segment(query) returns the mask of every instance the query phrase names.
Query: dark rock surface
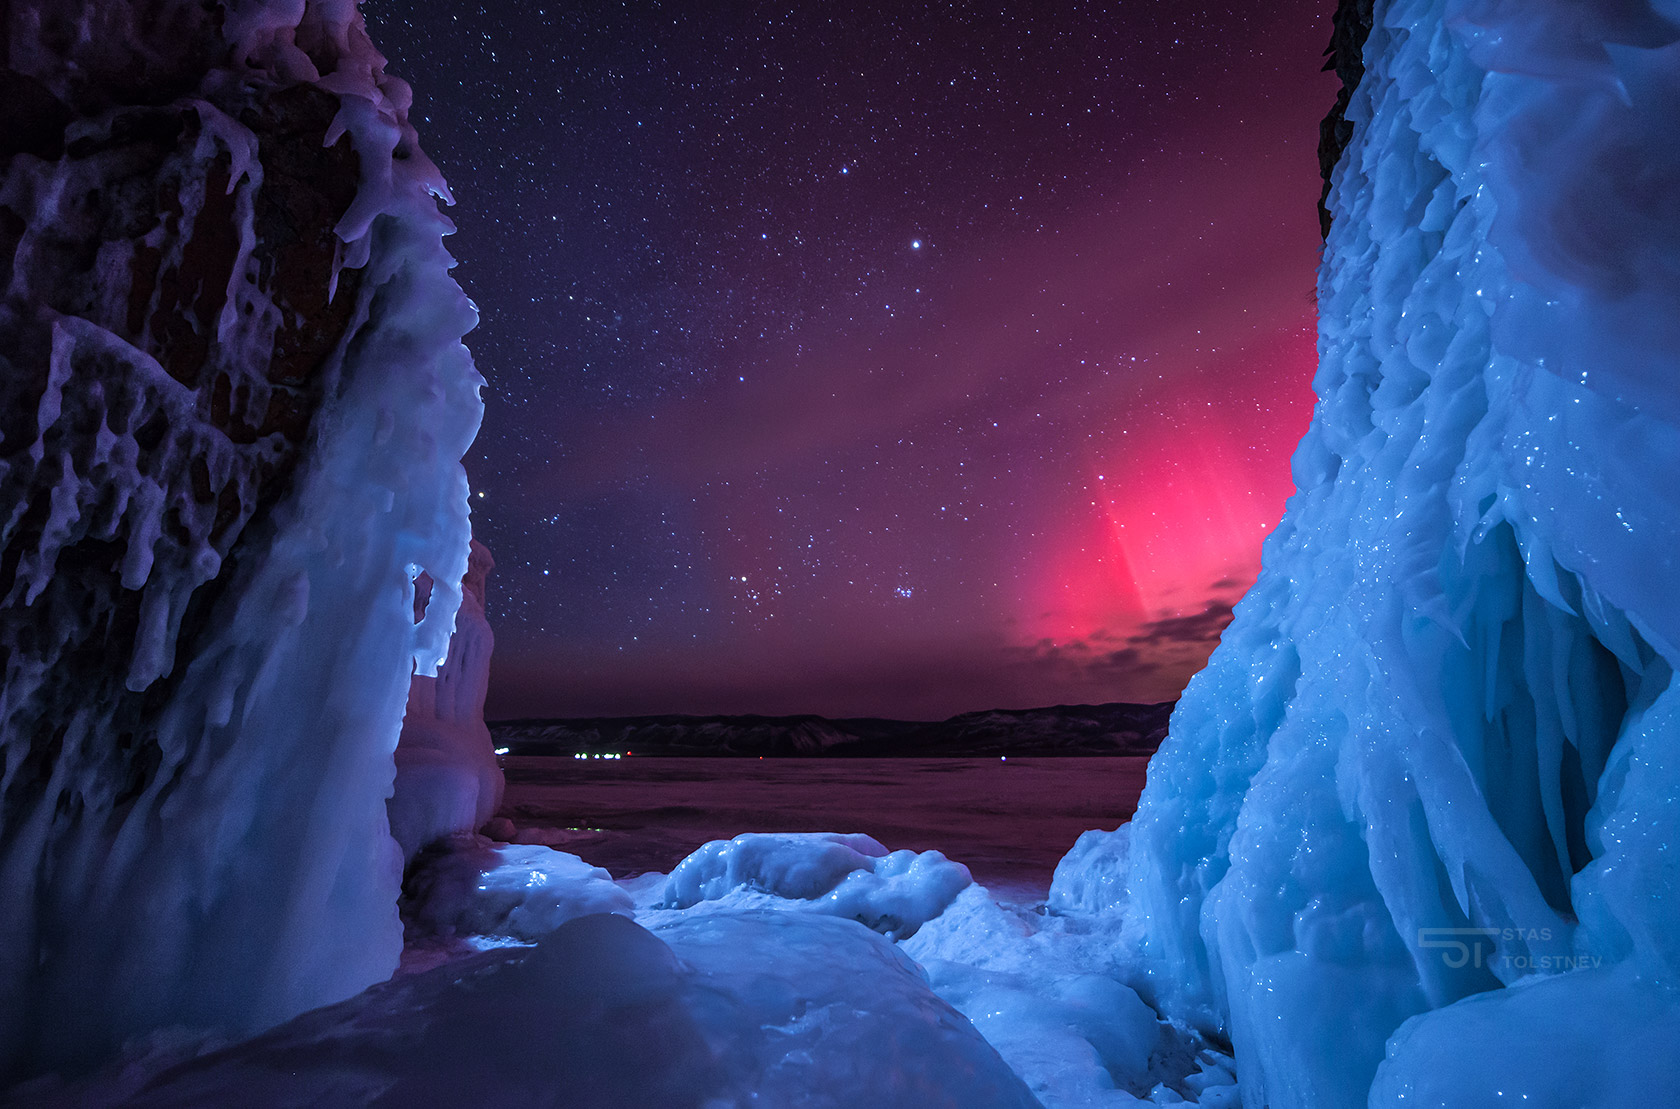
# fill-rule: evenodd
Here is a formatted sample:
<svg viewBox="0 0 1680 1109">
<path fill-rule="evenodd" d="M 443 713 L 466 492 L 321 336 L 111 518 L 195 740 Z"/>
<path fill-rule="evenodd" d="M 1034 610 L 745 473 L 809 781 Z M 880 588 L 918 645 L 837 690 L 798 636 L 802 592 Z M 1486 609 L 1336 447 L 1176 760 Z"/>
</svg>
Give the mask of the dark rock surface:
<svg viewBox="0 0 1680 1109">
<path fill-rule="evenodd" d="M 0 94 L 19 123 L 0 131 L 0 579 L 0 657 L 4 657 L 7 792 L 36 789 L 63 759 L 74 760 L 75 804 L 115 804 L 142 788 L 159 760 L 147 722 L 168 698 L 210 610 L 247 549 L 267 543 L 267 512 L 284 498 L 310 437 L 311 422 L 334 383 L 334 365 L 357 301 L 360 270 L 342 269 L 334 226 L 356 193 L 360 165 L 347 140 L 323 146 L 340 101 L 316 86 L 206 80 L 225 56 L 216 6 L 152 1 L 133 4 L 126 23 L 89 38 L 78 23 L 114 9 L 35 4 L 33 32 L 0 40 Z M 229 140 L 241 124 L 254 138 L 256 163 L 238 173 Z M 136 658 L 156 653 L 158 666 L 136 668 Z M 145 570 L 133 561 L 147 547 Z"/>
<path fill-rule="evenodd" d="M 1335 72 L 1343 83 L 1333 107 L 1321 124 L 1318 154 L 1323 185 L 1318 208 L 1322 233 L 1327 237 L 1332 217 L 1327 205 L 1333 171 L 1352 138 L 1354 125 L 1344 116 L 1352 95 L 1364 74 L 1363 50 L 1374 21 L 1374 0 L 1340 0 L 1333 18 L 1332 40 L 1326 50 L 1327 60 L 1323 70 Z"/>
</svg>

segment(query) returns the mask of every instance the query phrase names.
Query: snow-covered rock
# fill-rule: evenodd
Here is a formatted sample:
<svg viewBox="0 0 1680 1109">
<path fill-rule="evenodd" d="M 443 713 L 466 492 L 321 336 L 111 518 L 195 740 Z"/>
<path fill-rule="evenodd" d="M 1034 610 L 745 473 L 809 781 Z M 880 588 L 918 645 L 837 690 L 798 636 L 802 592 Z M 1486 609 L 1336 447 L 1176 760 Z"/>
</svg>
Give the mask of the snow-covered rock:
<svg viewBox="0 0 1680 1109">
<path fill-rule="evenodd" d="M 19 0 L 9 6 L 1 80 L 9 113 L 0 155 L 0 702 L 0 1077 L 92 1064 L 130 1036 L 165 1024 L 253 1031 L 386 978 L 398 961 L 400 858 L 385 823 L 394 749 L 412 672 L 431 673 L 445 655 L 468 553 L 466 480 L 460 461 L 479 424 L 481 380 L 460 340 L 477 317 L 449 272 L 437 199 L 448 192 L 406 120 L 411 92 L 385 68 L 348 0 L 204 4 L 174 0 Z M 439 583 L 423 621 L 414 621 L 411 582 L 423 570 Z"/>
<path fill-rule="evenodd" d="M 500 804 L 505 783 L 483 715 L 494 639 L 485 611 L 486 579 L 494 564 L 488 550 L 475 540 L 461 590 L 461 597 L 446 659 L 434 676 L 416 674 L 412 680 L 395 758 L 396 772 L 393 795 L 386 804 L 392 833 L 408 862 L 427 844 L 449 835 L 474 832 L 484 826 Z M 431 594 L 431 578 L 423 573 L 416 581 L 416 619 L 422 619 Z"/>
<path fill-rule="evenodd" d="M 1491 1075 L 1510 1104 L 1610 1105 L 1645 1099 L 1632 1088 L 1673 1089 L 1670 1063 L 1635 1022 L 1672 1030 L 1680 965 L 1680 692 L 1671 679 L 1680 654 L 1680 390 L 1680 15 L 1671 4 L 1378 0 L 1360 82 L 1346 105 L 1352 140 L 1333 177 L 1330 230 L 1319 282 L 1321 359 L 1313 424 L 1293 459 L 1298 491 L 1264 550 L 1264 568 L 1211 660 L 1180 701 L 1131 826 L 1125 946 L 1141 960 L 1133 982 L 1168 1013 L 1233 1042 L 1246 1105 L 1478 1104 Z M 1545 1051 L 1547 1018 L 1586 1038 L 1578 1051 Z M 1608 1059 L 1625 1068 L 1621 1083 L 1596 1083 Z"/>
</svg>

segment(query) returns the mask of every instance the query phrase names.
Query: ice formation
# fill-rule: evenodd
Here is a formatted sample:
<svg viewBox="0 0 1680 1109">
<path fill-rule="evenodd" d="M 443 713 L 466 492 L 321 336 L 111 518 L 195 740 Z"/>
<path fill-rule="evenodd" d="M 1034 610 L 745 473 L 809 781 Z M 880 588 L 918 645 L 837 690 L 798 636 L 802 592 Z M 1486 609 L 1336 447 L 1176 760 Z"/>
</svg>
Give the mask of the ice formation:
<svg viewBox="0 0 1680 1109">
<path fill-rule="evenodd" d="M 569 920 L 533 947 L 503 948 L 375 987 L 344 1003 L 308 1013 L 252 1041 L 174 1061 L 163 1051 L 89 1087 L 57 1092 L 62 1104 L 149 1106 L 252 1104 L 279 1105 L 469 1106 L 498 1105 L 696 1107 L 749 1105 L 900 1109 L 1028 1109 L 1035 1100 L 971 1024 L 932 993 L 913 963 L 887 941 L 854 923 L 814 914 L 759 911 L 682 920 L 651 932 L 621 915 L 597 914 Z"/>
<path fill-rule="evenodd" d="M 680 909 L 723 898 L 737 890 L 759 891 L 780 899 L 807 902 L 813 910 L 855 920 L 894 938 L 906 938 L 927 921 L 939 915 L 972 880 L 967 867 L 947 860 L 941 852 L 890 851 L 873 838 L 862 834 L 810 833 L 747 833 L 728 841 L 713 841 L 691 854 L 674 869 L 663 888 L 664 907 Z"/>
<path fill-rule="evenodd" d="M 451 834 L 476 832 L 492 817 L 503 796 L 504 780 L 483 715 L 488 688 L 493 635 L 485 613 L 486 578 L 494 564 L 487 549 L 474 540 L 446 659 L 435 675 L 417 674 L 412 681 L 395 758 L 396 780 L 387 808 L 392 834 L 408 862 L 427 844 Z M 422 574 L 416 582 L 416 618 L 422 620 L 432 592 L 429 575 Z"/>
<path fill-rule="evenodd" d="M 845 916 L 898 941 L 898 949 L 915 960 L 933 991 L 968 1019 L 1047 1109 L 1175 1104 L 1192 1098 L 1209 1107 L 1240 1104 L 1231 1060 L 1190 1030 L 1166 1025 L 1123 979 L 1128 971 L 1114 951 L 1121 920 L 1102 885 L 1101 907 L 1057 911 L 1043 905 L 1006 905 L 938 852 L 893 851 L 866 835 L 814 834 L 750 834 L 708 844 L 684 860 L 665 881 L 620 883 L 636 895 L 635 918 L 658 934 L 707 919 L 775 912 Z M 1123 833 L 1089 833 L 1070 870 L 1095 871 L 1125 848 Z"/>
<path fill-rule="evenodd" d="M 901 947 L 922 966 L 936 992 L 969 1018 L 1046 1106 L 1131 1106 L 1141 1103 L 1163 1076 L 1156 1072 L 1168 1035 L 1151 1008 L 1119 980 L 1105 947 L 1110 941 L 1100 929 L 1071 934 L 1064 925 L 1086 923 L 1072 918 L 1024 915 L 998 904 L 983 887 L 970 887 Z"/>
<path fill-rule="evenodd" d="M 1264 569 L 1210 662 L 1181 700 L 1131 828 L 1124 937 L 1142 964 L 1135 981 L 1164 1011 L 1232 1041 L 1248 1107 L 1493 1104 L 1614 1105 L 1669 1100 L 1680 1082 L 1680 764 L 1680 593 L 1675 587 L 1680 535 L 1680 308 L 1680 8 L 1671 1 L 1507 4 L 1496 0 L 1378 0 L 1347 114 L 1353 139 L 1334 176 L 1323 267 L 1317 411 L 1293 462 L 1298 491 L 1264 550 Z"/>
<path fill-rule="evenodd" d="M 1047 897 L 1047 906 L 1054 911 L 1095 915 L 1111 913 L 1124 904 L 1126 872 L 1129 854 L 1130 825 L 1126 824 L 1112 831 L 1093 830 L 1084 832 L 1056 867 Z"/>
<path fill-rule="evenodd" d="M 496 844 L 478 837 L 467 836 L 444 843 L 445 849 L 421 858 L 405 883 L 405 897 L 412 905 L 411 922 L 425 932 L 445 938 L 482 936 L 534 941 L 572 918 L 599 913 L 632 912 L 633 897 L 614 882 L 608 872 L 573 855 L 537 845 Z"/>
<path fill-rule="evenodd" d="M 9 6 L 0 84 L 9 114 L 0 151 L 0 650 L 5 671 L 0 713 L 0 1076 L 87 1065 L 129 1036 L 165 1024 L 256 1030 L 384 979 L 398 962 L 400 857 L 386 827 L 393 752 L 413 670 L 431 674 L 444 655 L 469 554 L 464 454 L 480 420 L 479 378 L 460 339 L 476 320 L 442 246 L 444 184 L 408 126 L 409 88 L 385 72 L 351 0 L 257 0 L 219 5 L 186 0 L 22 0 Z M 422 569 L 439 584 L 417 625 L 411 583 Z"/>
<path fill-rule="evenodd" d="M 947 898 L 940 866 L 922 871 L 923 901 L 942 908 L 902 943 L 824 911 L 818 898 L 777 895 L 763 883 L 734 885 L 681 910 L 664 905 L 664 874 L 618 882 L 573 855 L 458 835 L 426 849 L 414 863 L 404 895 L 411 942 L 404 972 L 348 1001 L 313 1011 L 243 1043 L 169 1030 L 132 1045 L 124 1057 L 92 1078 L 68 1082 L 52 1076 L 7 1092 L 21 1105 L 287 1104 L 793 1105 L 1105 1107 L 1198 1104 L 1231 1109 L 1239 1104 L 1231 1060 L 1184 1029 L 1165 1024 L 1124 982 L 1114 943 L 1119 917 L 1001 903 L 971 881 Z M 803 893 L 868 871 L 843 869 L 844 851 L 875 861 L 910 852 L 865 855 L 873 842 L 862 836 L 762 836 L 753 853 L 784 877 L 784 894 Z"/>
</svg>

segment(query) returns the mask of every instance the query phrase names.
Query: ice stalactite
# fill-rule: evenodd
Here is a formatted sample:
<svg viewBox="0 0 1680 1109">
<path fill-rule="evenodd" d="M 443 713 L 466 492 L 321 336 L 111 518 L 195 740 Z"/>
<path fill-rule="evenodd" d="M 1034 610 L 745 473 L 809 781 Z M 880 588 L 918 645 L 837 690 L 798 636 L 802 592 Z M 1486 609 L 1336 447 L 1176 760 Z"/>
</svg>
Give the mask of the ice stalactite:
<svg viewBox="0 0 1680 1109">
<path fill-rule="evenodd" d="M 1680 716 L 1680 594 L 1674 589 L 1680 534 L 1680 207 L 1680 9 L 1670 2 L 1501 4 L 1495 0 L 1378 0 L 1345 116 L 1352 129 L 1329 195 L 1314 422 L 1293 460 L 1298 491 L 1264 550 L 1264 569 L 1210 662 L 1181 700 L 1131 828 L 1125 936 L 1142 963 L 1140 985 L 1166 1011 L 1232 1041 L 1249 1107 L 1485 1104 L 1481 1092 L 1528 1104 L 1624 1104 L 1680 1081 Z"/>
<path fill-rule="evenodd" d="M 435 676 L 415 675 L 411 687 L 396 755 L 396 779 L 388 810 L 392 832 L 407 861 L 429 843 L 452 834 L 476 832 L 500 805 L 505 782 L 484 717 L 494 637 L 485 613 L 486 580 L 494 564 L 488 550 L 474 540 L 446 660 Z M 428 575 L 417 580 L 416 619 L 423 619 L 432 586 Z"/>
<path fill-rule="evenodd" d="M 400 855 L 387 830 L 385 803 L 411 673 L 432 673 L 445 654 L 468 556 L 466 481 L 460 462 L 481 417 L 480 380 L 461 341 L 476 315 L 452 277 L 437 200 L 448 192 L 408 126 L 409 88 L 386 73 L 350 0 L 199 3 L 180 0 L 19 0 L 0 34 L 5 100 L 26 109 L 0 145 L 0 649 L 5 671 L 0 707 L 0 1077 L 92 1064 L 129 1036 L 168 1024 L 252 1031 L 385 978 L 398 960 Z M 417 626 L 412 581 L 423 570 L 440 584 Z"/>
</svg>

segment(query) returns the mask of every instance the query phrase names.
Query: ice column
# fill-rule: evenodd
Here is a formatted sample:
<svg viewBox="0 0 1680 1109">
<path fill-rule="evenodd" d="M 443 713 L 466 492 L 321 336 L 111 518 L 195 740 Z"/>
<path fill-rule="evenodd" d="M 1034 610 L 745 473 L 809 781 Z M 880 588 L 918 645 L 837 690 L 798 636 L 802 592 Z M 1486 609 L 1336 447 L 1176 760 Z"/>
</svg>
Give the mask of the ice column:
<svg viewBox="0 0 1680 1109">
<path fill-rule="evenodd" d="M 128 1036 L 166 1025 L 252 1031 L 385 978 L 398 960 L 400 855 L 385 822 L 395 747 L 412 672 L 432 673 L 444 655 L 468 558 L 467 482 L 460 461 L 480 422 L 480 378 L 460 341 L 476 314 L 449 274 L 442 182 L 408 125 L 409 88 L 386 72 L 350 0 L 20 0 L 9 8 L 1 92 L 19 112 L 0 146 L 0 727 L 0 1078 L 97 1062 Z M 413 580 L 423 570 L 438 583 L 422 622 L 413 617 Z"/>
<path fill-rule="evenodd" d="M 492 816 L 501 800 L 505 783 L 483 715 L 494 639 L 485 611 L 486 579 L 494 564 L 489 551 L 474 540 L 447 658 L 435 676 L 416 675 L 412 682 L 397 751 L 395 789 L 388 806 L 392 834 L 407 861 L 430 842 L 455 833 L 476 831 Z M 420 617 L 429 603 L 430 578 L 420 578 L 415 610 Z"/>
<path fill-rule="evenodd" d="M 1163 1008 L 1233 1042 L 1248 1106 L 1472 1104 L 1618 1104 L 1675 1084 L 1680 940 L 1680 694 L 1670 682 L 1680 651 L 1680 388 L 1680 6 L 1664 3 L 1379 0 L 1347 116 L 1355 130 L 1328 197 L 1332 221 L 1318 285 L 1321 313 L 1315 418 L 1293 461 L 1298 491 L 1264 550 L 1264 572 L 1179 705 L 1132 826 L 1125 939 L 1141 962 L 1140 984 Z"/>
</svg>

